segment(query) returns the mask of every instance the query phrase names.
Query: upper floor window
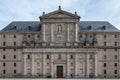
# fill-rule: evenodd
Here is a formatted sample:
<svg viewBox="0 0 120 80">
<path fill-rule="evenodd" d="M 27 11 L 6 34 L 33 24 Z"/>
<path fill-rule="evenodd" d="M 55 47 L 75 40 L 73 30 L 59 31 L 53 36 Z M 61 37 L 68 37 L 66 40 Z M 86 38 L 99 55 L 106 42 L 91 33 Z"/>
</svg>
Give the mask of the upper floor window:
<svg viewBox="0 0 120 80">
<path fill-rule="evenodd" d="M 117 59 L 117 55 L 114 55 L 114 58 Z"/>
<path fill-rule="evenodd" d="M 16 35 L 12 36 L 15 38 L 16 38 Z"/>
<path fill-rule="evenodd" d="M 6 57 L 7 56 L 3 55 L 3 59 L 6 59 Z"/>
<path fill-rule="evenodd" d="M 6 65 L 6 63 L 3 63 L 4 68 Z"/>
<path fill-rule="evenodd" d="M 104 42 L 104 46 L 106 46 L 106 42 Z"/>
<path fill-rule="evenodd" d="M 14 67 L 16 67 L 16 63 L 14 63 Z"/>
<path fill-rule="evenodd" d="M 14 70 L 14 74 L 16 74 L 16 70 Z"/>
<path fill-rule="evenodd" d="M 108 73 L 106 72 L 108 71 L 104 70 L 104 74 Z"/>
<path fill-rule="evenodd" d="M 115 38 L 117 38 L 117 35 L 114 35 Z"/>
<path fill-rule="evenodd" d="M 107 38 L 107 35 L 104 35 L 104 38 Z"/>
<path fill-rule="evenodd" d="M 117 63 L 114 63 L 114 66 L 117 67 Z"/>
<path fill-rule="evenodd" d="M 104 55 L 103 58 L 106 59 L 107 59 L 107 55 Z"/>
<path fill-rule="evenodd" d="M 28 35 L 28 39 L 29 38 L 32 36 Z"/>
<path fill-rule="evenodd" d="M 61 54 L 59 54 L 58 58 L 61 59 Z"/>
<path fill-rule="evenodd" d="M 6 70 L 3 70 L 3 74 L 7 73 L 6 72 Z"/>
<path fill-rule="evenodd" d="M 3 42 L 3 46 L 7 45 L 6 44 L 6 42 Z"/>
<path fill-rule="evenodd" d="M 14 46 L 16 45 L 16 42 L 13 42 Z"/>
<path fill-rule="evenodd" d="M 115 42 L 115 46 L 117 46 L 117 42 Z"/>
<path fill-rule="evenodd" d="M 16 55 L 14 55 L 14 59 L 16 59 Z"/>
<path fill-rule="evenodd" d="M 104 63 L 104 67 L 106 67 L 106 63 Z"/>
<path fill-rule="evenodd" d="M 3 38 L 6 38 L 6 35 L 3 35 Z"/>
<path fill-rule="evenodd" d="M 117 74 L 117 70 L 115 70 L 114 73 Z"/>
<path fill-rule="evenodd" d="M 31 26 L 28 26 L 28 30 L 31 30 Z"/>
<path fill-rule="evenodd" d="M 4 53 L 6 50 L 7 49 L 3 49 Z"/>
</svg>

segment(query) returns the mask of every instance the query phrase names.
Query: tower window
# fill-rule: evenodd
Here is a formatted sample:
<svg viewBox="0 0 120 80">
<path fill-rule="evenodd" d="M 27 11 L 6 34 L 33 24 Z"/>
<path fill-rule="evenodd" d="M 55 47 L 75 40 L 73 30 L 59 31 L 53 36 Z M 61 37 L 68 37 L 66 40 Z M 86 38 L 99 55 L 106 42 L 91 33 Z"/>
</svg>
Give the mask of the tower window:
<svg viewBox="0 0 120 80">
<path fill-rule="evenodd" d="M 4 36 L 3 34 L 3 38 L 6 38 L 5 34 Z"/>
</svg>

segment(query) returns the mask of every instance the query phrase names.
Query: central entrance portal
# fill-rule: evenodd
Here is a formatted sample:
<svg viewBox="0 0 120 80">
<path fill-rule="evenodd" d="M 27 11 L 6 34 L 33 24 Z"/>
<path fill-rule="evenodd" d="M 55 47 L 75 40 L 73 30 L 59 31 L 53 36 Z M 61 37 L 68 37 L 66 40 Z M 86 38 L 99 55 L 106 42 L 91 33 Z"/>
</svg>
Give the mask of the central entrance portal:
<svg viewBox="0 0 120 80">
<path fill-rule="evenodd" d="M 57 66 L 57 78 L 63 78 L 63 66 Z"/>
</svg>

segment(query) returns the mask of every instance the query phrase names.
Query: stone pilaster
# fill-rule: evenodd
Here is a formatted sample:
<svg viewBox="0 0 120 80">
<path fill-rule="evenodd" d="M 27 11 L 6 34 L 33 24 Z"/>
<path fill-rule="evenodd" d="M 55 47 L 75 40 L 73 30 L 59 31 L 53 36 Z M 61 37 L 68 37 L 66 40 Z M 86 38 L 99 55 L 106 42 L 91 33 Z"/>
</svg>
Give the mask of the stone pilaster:
<svg viewBox="0 0 120 80">
<path fill-rule="evenodd" d="M 54 77 L 54 73 L 53 62 L 53 53 L 51 53 L 51 76 Z"/>
<path fill-rule="evenodd" d="M 43 42 L 45 42 L 45 24 L 44 22 L 42 28 L 43 26 Z"/>
<path fill-rule="evenodd" d="M 51 24 L 51 42 L 53 42 L 53 24 Z"/>
<path fill-rule="evenodd" d="M 34 60 L 35 62 L 34 58 L 34 54 L 33 52 L 31 57 L 32 59 L 32 64 L 31 62 L 32 66 L 31 65 L 32 69 L 32 76 L 36 75 L 35 74 L 34 67 L 35 66 L 34 62 L 35 64 Z"/>
<path fill-rule="evenodd" d="M 67 70 L 67 77 L 69 77 L 69 61 L 70 63 L 69 58 L 69 53 L 67 53 L 67 68 L 66 66 Z"/>
<path fill-rule="evenodd" d="M 77 70 L 78 72 L 77 65 L 77 54 L 75 52 L 75 76 L 76 78 L 78 74 Z"/>
<path fill-rule="evenodd" d="M 26 64 L 26 59 L 27 55 L 24 54 L 23 56 L 24 58 L 24 75 L 28 74 L 27 73 L 27 67 L 26 69 L 27 65 L 26 67 L 27 62 Z"/>
<path fill-rule="evenodd" d="M 67 24 L 67 42 L 71 41 L 69 39 L 69 26 L 71 25 Z"/>
<path fill-rule="evenodd" d="M 87 69 L 86 67 L 87 71 L 87 75 L 85 76 L 89 77 L 89 54 L 87 52 L 86 56 L 87 60 L 86 58 L 87 62 L 86 65 Z"/>
<path fill-rule="evenodd" d="M 95 53 L 95 75 L 97 78 L 97 53 Z"/>
<path fill-rule="evenodd" d="M 78 23 L 76 23 L 75 26 L 75 41 L 78 42 Z"/>
</svg>

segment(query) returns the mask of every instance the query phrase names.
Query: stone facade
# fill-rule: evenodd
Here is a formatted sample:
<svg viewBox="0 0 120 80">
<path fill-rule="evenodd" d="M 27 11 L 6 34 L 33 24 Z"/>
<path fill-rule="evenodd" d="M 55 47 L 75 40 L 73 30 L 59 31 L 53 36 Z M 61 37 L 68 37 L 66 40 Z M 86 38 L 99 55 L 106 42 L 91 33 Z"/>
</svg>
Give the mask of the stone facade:
<svg viewBox="0 0 120 80">
<path fill-rule="evenodd" d="M 104 31 L 105 28 L 107 30 L 106 26 L 103 23 L 102 27 L 103 31 L 92 31 L 92 26 L 90 25 L 86 28 L 90 31 L 82 31 L 79 26 L 80 22 L 80 15 L 79 17 L 75 11 L 75 14 L 74 14 L 64 11 L 59 7 L 59 9 L 58 10 L 47 14 L 43 13 L 43 14 L 40 18 L 41 22 L 40 23 L 41 30 L 39 31 L 32 31 L 32 29 L 35 28 L 28 25 L 28 30 L 23 32 L 17 31 L 17 26 L 18 25 L 14 25 L 12 29 L 16 30 L 16 31 L 12 31 L 11 32 L 9 28 L 6 32 L 4 28 L 0 33 L 0 77 L 29 77 L 48 78 L 94 78 L 92 77 L 101 78 L 119 78 L 120 76 L 120 61 L 120 34 L 119 30 L 117 31 Z"/>
</svg>

